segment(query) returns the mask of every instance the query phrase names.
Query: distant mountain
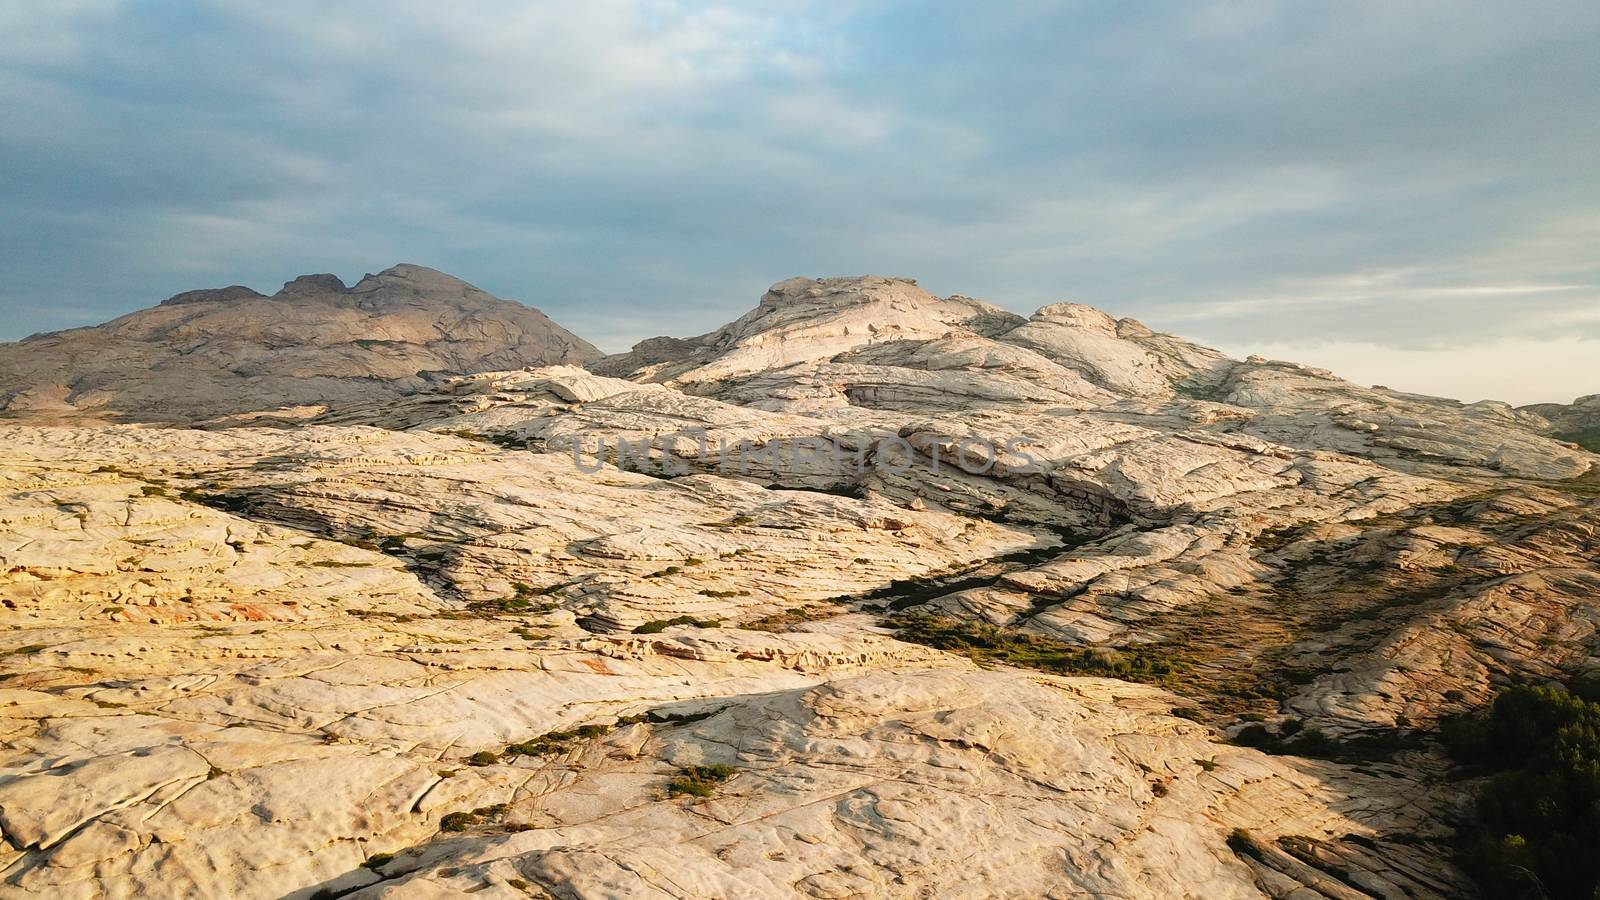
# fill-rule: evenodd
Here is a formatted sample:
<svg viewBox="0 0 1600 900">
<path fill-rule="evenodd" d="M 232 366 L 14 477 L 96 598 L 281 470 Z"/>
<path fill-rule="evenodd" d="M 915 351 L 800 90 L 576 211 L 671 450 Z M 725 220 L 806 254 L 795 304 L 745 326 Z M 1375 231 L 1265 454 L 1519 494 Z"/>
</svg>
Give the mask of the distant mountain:
<svg viewBox="0 0 1600 900">
<path fill-rule="evenodd" d="M 669 384 L 689 393 L 768 408 L 812 411 L 850 405 L 880 408 L 913 408 L 931 402 L 939 406 L 1024 399 L 1056 402 L 1082 409 L 1129 397 L 1168 397 L 1182 381 L 1216 382 L 1227 360 L 1215 351 L 1155 333 L 1133 319 L 1118 319 L 1085 305 L 1062 303 L 1044 307 L 1030 319 L 964 296 L 935 297 L 909 279 L 865 276 L 817 279 L 793 278 L 772 286 L 753 311 L 711 333 L 692 338 L 649 338 L 627 353 L 609 356 L 589 368 L 602 375 Z"/>
<path fill-rule="evenodd" d="M 463 281 L 429 268 L 403 264 L 363 278 L 351 288 L 331 274 L 299 276 L 269 297 L 243 286 L 187 292 L 100 326 L 43 334 L 0 346 L 0 416 L 35 421 L 120 421 L 190 423 L 220 416 L 292 406 L 317 406 L 394 397 L 425 383 L 429 373 L 460 374 L 562 363 L 584 364 L 601 356 L 595 348 L 533 308 L 495 297 Z"/>
<path fill-rule="evenodd" d="M 1600 393 L 1577 398 L 1572 404 L 1539 404 L 1523 407 L 1525 411 L 1539 415 L 1550 423 L 1553 435 L 1559 439 L 1576 443 L 1593 452 L 1600 453 Z"/>
<path fill-rule="evenodd" d="M 1163 414 L 1162 428 L 1193 424 L 1190 420 L 1302 450 L 1353 453 L 1405 471 L 1434 473 L 1441 467 L 1480 467 L 1524 477 L 1568 479 L 1589 471 L 1594 457 L 1551 440 L 1551 430 L 1576 433 L 1584 414 L 1594 416 L 1594 403 L 1555 408 L 1551 419 L 1495 401 L 1463 402 L 1350 383 L 1325 370 L 1254 356 L 1241 360 L 1080 303 L 1055 303 L 1025 318 L 970 297 L 935 297 L 908 279 L 867 276 L 823 279 L 793 278 L 771 286 L 754 310 L 715 331 L 693 338 L 655 337 L 588 366 L 599 375 L 667 386 L 687 394 L 761 410 L 888 424 L 896 416 L 945 414 L 969 417 L 977 412 L 1043 404 L 1058 410 L 1099 410 L 1097 414 L 1145 424 L 1152 415 Z"/>
</svg>

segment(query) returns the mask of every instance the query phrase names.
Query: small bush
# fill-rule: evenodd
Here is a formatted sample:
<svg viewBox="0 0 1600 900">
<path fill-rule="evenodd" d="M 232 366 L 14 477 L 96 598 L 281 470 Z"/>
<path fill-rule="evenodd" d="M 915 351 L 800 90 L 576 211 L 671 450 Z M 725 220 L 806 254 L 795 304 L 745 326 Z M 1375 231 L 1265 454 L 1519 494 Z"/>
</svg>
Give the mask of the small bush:
<svg viewBox="0 0 1600 900">
<path fill-rule="evenodd" d="M 686 767 L 680 776 L 668 783 L 667 790 L 669 796 L 686 795 L 702 799 L 712 797 L 716 786 L 732 778 L 737 772 L 736 768 L 730 765 L 719 764 Z"/>
<path fill-rule="evenodd" d="M 499 756 L 491 751 L 480 751 L 471 755 L 468 759 L 469 765 L 480 767 L 492 765 L 499 761 Z"/>
<path fill-rule="evenodd" d="M 663 632 L 668 628 L 679 625 L 691 625 L 698 628 L 719 628 L 721 623 L 717 620 L 702 620 L 692 616 L 686 615 L 667 620 L 652 620 L 633 629 L 634 634 L 653 634 Z"/>
<path fill-rule="evenodd" d="M 713 785 L 707 783 L 686 778 L 678 778 L 669 783 L 668 788 L 669 795 L 688 795 L 704 799 L 712 796 L 714 790 Z"/>
<path fill-rule="evenodd" d="M 1247 830 L 1240 828 L 1234 828 L 1227 839 L 1227 846 L 1237 854 L 1243 854 L 1255 858 L 1259 858 L 1260 854 L 1254 839 Z"/>
<path fill-rule="evenodd" d="M 718 782 L 726 781 L 738 772 L 734 766 L 723 764 L 690 767 L 685 773 L 696 779 Z"/>
<path fill-rule="evenodd" d="M 446 832 L 463 832 L 473 825 L 478 824 L 479 818 L 470 812 L 454 812 L 441 817 L 439 829 Z"/>
<path fill-rule="evenodd" d="M 743 623 L 740 627 L 746 630 L 756 630 L 772 632 L 782 632 L 790 630 L 795 625 L 841 614 L 842 610 L 833 606 L 825 607 L 796 607 Z"/>
<path fill-rule="evenodd" d="M 535 756 L 548 755 L 572 749 L 574 743 L 581 739 L 590 739 L 605 735 L 612 726 L 596 724 L 587 724 L 570 731 L 553 731 L 525 741 L 507 746 L 505 753 Z"/>
</svg>

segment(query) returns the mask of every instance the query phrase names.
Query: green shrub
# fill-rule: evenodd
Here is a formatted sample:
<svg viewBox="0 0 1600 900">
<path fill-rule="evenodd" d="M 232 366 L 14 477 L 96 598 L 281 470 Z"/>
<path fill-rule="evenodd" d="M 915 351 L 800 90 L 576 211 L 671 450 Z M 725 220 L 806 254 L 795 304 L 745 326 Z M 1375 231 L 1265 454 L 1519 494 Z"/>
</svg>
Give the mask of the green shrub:
<svg viewBox="0 0 1600 900">
<path fill-rule="evenodd" d="M 634 634 L 653 634 L 662 632 L 669 627 L 680 625 L 691 625 L 698 628 L 719 628 L 721 623 L 717 620 L 703 620 L 687 615 L 683 615 L 667 620 L 652 620 L 633 629 Z"/>
<path fill-rule="evenodd" d="M 586 724 L 574 730 L 564 731 L 553 731 L 525 741 L 507 746 L 505 753 L 535 756 L 548 755 L 572 749 L 574 743 L 580 739 L 590 739 L 604 735 L 609 731 L 611 726 L 596 724 Z"/>
<path fill-rule="evenodd" d="M 473 766 L 486 766 L 496 764 L 499 760 L 499 756 L 491 751 L 480 751 L 471 755 L 468 759 L 468 763 Z"/>
<path fill-rule="evenodd" d="M 697 779 L 716 782 L 725 781 L 737 773 L 737 769 L 731 765 L 721 764 L 694 766 L 685 770 L 689 776 Z"/>
<path fill-rule="evenodd" d="M 1600 895 L 1600 704 L 1559 687 L 1519 686 L 1500 693 L 1486 717 L 1450 722 L 1442 735 L 1457 760 L 1500 770 L 1481 788 L 1476 804 L 1478 822 L 1462 832 L 1459 863 L 1491 896 L 1510 898 L 1592 898 Z"/>
<path fill-rule="evenodd" d="M 681 776 L 668 783 L 667 790 L 669 796 L 687 795 L 703 799 L 712 797 L 715 787 L 733 777 L 738 772 L 735 767 L 723 764 L 692 766 L 683 769 Z"/>
<path fill-rule="evenodd" d="M 478 817 L 469 812 L 454 812 L 441 817 L 439 829 L 446 832 L 461 832 L 478 823 Z"/>
<path fill-rule="evenodd" d="M 1229 848 L 1237 854 L 1244 854 L 1256 859 L 1261 855 L 1254 839 L 1247 830 L 1240 828 L 1233 828 L 1226 842 Z"/>
<path fill-rule="evenodd" d="M 688 795 L 703 799 L 711 797 L 714 789 L 712 784 L 687 778 L 678 778 L 669 783 L 668 790 L 669 795 Z"/>
</svg>

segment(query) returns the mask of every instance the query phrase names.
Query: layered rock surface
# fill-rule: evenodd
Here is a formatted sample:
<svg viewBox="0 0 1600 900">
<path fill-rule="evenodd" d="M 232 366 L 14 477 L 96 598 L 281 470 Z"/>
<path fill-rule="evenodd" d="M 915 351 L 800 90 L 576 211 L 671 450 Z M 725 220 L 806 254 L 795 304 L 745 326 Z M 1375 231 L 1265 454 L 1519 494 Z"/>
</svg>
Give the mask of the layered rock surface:
<svg viewBox="0 0 1600 900">
<path fill-rule="evenodd" d="M 291 427 L 82 427 L 0 426 L 0 711 L 6 724 L 0 774 L 0 887 L 19 896 L 806 896 L 1444 897 L 1471 894 L 1450 862 L 1450 832 L 1468 803 L 1431 736 L 1439 718 L 1483 705 L 1503 683 L 1586 672 L 1600 661 L 1600 459 L 1552 434 L 1559 415 L 1369 389 L 1290 363 L 1235 359 L 1076 304 L 1055 304 L 1026 319 L 969 298 L 935 298 L 901 278 L 782 281 L 746 317 L 699 339 L 656 339 L 604 361 L 465 374 L 331 403 Z M 174 300 L 170 309 L 265 300 L 207 295 Z"/>
</svg>

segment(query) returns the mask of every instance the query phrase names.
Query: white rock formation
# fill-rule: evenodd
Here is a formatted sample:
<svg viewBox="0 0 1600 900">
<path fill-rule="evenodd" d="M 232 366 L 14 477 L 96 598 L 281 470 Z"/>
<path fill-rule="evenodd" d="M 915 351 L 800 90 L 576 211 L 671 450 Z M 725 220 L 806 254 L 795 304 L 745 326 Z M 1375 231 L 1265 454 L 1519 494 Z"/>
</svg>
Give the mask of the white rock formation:
<svg viewBox="0 0 1600 900">
<path fill-rule="evenodd" d="M 1600 659 L 1600 504 L 1594 455 L 1555 436 L 1582 411 L 1458 403 L 1349 384 L 1321 371 L 1254 358 L 1242 362 L 1077 304 L 1052 304 L 1028 320 L 966 297 L 935 298 L 902 278 L 795 279 L 777 284 L 748 316 L 698 339 L 656 339 L 582 369 L 589 349 L 431 270 L 400 267 L 347 290 L 325 278 L 294 281 L 275 299 L 237 289 L 185 297 L 92 331 L 40 338 L 0 351 L 0 386 L 18 423 L 0 426 L 0 895 L 29 897 L 217 896 L 900 897 L 1454 897 L 1472 892 L 1450 863 L 1450 823 L 1467 798 L 1429 737 L 1438 717 L 1484 704 L 1507 679 L 1562 678 Z M 1225 739 L 1282 748 L 1294 730 L 1397 747 L 1361 763 L 1268 754 Z M 39 424 L 102 414 L 147 417 L 184 380 L 182 428 Z M 190 340 L 196 365 L 247 370 L 242 383 L 163 363 L 134 378 L 133 358 Z M 456 368 L 471 374 L 417 379 L 416 368 Z M 239 402 L 208 406 L 225 380 Z"/>
</svg>

